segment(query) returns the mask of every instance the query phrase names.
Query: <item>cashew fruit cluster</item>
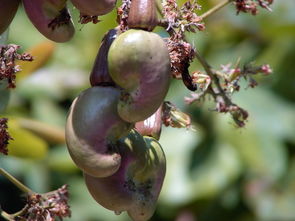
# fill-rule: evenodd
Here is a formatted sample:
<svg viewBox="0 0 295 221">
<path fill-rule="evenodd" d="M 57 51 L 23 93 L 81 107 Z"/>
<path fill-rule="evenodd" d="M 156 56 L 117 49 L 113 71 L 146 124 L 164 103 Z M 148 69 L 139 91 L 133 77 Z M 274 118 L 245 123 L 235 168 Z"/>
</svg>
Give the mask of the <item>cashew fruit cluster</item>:
<svg viewBox="0 0 295 221">
<path fill-rule="evenodd" d="M 36 28 L 39 32 L 49 39 L 56 42 L 64 42 L 68 41 L 74 36 L 75 30 L 71 17 L 70 13 L 67 8 L 67 0 L 1 0 L 0 3 L 0 35 L 6 30 L 12 21 L 14 17 L 21 2 L 22 2 L 27 15 L 32 23 Z M 117 0 L 71 0 L 72 4 L 79 10 L 82 15 L 91 16 L 105 15 L 114 9 Z"/>
<path fill-rule="evenodd" d="M 156 13 L 154 1 L 148 0 L 134 0 L 131 4 L 129 21 L 131 25 L 129 30 L 123 32 L 118 28 L 112 29 L 104 36 L 90 76 L 91 87 L 82 92 L 73 102 L 67 118 L 66 129 L 66 141 L 70 155 L 75 163 L 83 172 L 87 188 L 94 199 L 102 206 L 118 214 L 124 211 L 135 221 L 146 221 L 153 215 L 164 179 L 166 170 L 166 161 L 164 152 L 158 141 L 161 132 L 162 118 L 162 103 L 168 91 L 170 79 L 170 62 L 169 53 L 165 43 L 159 35 L 149 32 L 155 27 Z M 84 13 L 93 13 L 86 8 L 79 6 Z M 142 17 L 135 11 L 142 8 Z M 85 1 L 85 6 L 89 1 Z"/>
</svg>

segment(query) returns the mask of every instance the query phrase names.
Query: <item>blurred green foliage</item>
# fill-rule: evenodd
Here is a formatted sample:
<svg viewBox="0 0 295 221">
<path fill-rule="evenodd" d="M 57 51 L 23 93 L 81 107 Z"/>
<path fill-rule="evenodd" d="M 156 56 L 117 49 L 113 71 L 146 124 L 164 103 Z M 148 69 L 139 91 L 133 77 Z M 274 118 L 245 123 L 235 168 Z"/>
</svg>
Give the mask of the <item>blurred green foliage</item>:
<svg viewBox="0 0 295 221">
<path fill-rule="evenodd" d="M 260 85 L 254 89 L 246 89 L 246 85 L 233 97 L 233 101 L 249 111 L 250 116 L 245 129 L 236 129 L 229 116 L 210 111 L 215 105 L 209 100 L 189 106 L 184 104 L 183 98 L 190 94 L 180 81 L 173 80 L 167 99 L 191 115 L 196 131 L 181 129 L 164 128 L 160 141 L 166 153 L 167 159 L 167 174 L 158 204 L 157 210 L 152 220 L 201 221 L 251 221 L 255 220 L 272 221 L 295 221 L 295 76 L 294 71 L 295 49 L 295 2 L 291 0 L 278 1 L 274 2 L 272 13 L 263 10 L 256 16 L 245 14 L 236 15 L 233 5 L 223 9 L 206 20 L 206 31 L 188 35 L 189 41 L 199 49 L 213 67 L 219 68 L 220 64 L 235 63 L 239 57 L 242 63 L 253 61 L 257 64 L 269 63 L 275 72 L 271 76 L 256 78 Z M 118 216 L 97 204 L 90 196 L 84 184 L 82 174 L 72 162 L 63 143 L 39 136 L 26 128 L 21 128 L 19 124 L 20 117 L 33 119 L 61 129 L 64 125 L 67 111 L 73 99 L 85 88 L 89 87 L 88 77 L 102 38 L 105 32 L 116 25 L 114 12 L 101 18 L 102 22 L 96 25 L 90 24 L 85 25 L 77 24 L 78 16 L 77 11 L 70 7 L 76 23 L 76 35 L 70 42 L 55 45 L 54 50 L 47 63 L 23 79 L 18 79 L 16 89 L 11 91 L 9 104 L 5 112 L 3 108 L 8 100 L 9 95 L 2 82 L 0 86 L 0 110 L 2 114 L 12 119 L 9 125 L 14 140 L 9 147 L 10 156 L 0 156 L 0 166 L 7 170 L 35 191 L 46 192 L 57 188 L 66 182 L 70 186 L 72 217 L 68 220 L 79 221 L 103 221 L 130 220 L 125 214 Z M 27 50 L 47 40 L 31 25 L 21 7 L 11 26 L 8 42 L 21 45 L 23 50 Z M 0 203 L 2 208 L 8 212 L 15 212 L 23 206 L 24 200 L 19 192 L 4 178 L 0 176 Z M 219 1 L 199 1 L 204 11 Z M 197 61 L 191 65 L 191 71 L 202 69 Z M 159 28 L 158 32 L 164 36 L 163 30 Z"/>
</svg>

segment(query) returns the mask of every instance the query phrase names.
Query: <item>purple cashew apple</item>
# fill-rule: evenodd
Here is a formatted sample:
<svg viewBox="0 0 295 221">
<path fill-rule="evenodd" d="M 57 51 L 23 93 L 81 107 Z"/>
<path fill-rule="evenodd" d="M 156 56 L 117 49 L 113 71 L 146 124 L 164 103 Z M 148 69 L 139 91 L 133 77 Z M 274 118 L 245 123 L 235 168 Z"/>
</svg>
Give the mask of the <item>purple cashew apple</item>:
<svg viewBox="0 0 295 221">
<path fill-rule="evenodd" d="M 122 158 L 119 170 L 111 176 L 102 178 L 96 178 L 84 173 L 84 176 L 88 190 L 95 200 L 104 207 L 117 213 L 127 211 L 129 216 L 135 221 L 146 221 L 153 215 L 158 197 L 164 180 L 166 169 L 166 161 L 164 153 L 159 143 L 155 139 L 148 137 L 143 137 L 133 129 L 125 138 L 121 138 L 118 143 L 119 152 Z"/>
<path fill-rule="evenodd" d="M 82 92 L 73 102 L 67 118 L 66 129 L 66 141 L 69 152 L 76 165 L 86 173 L 95 177 L 105 177 L 114 174 L 119 168 L 121 164 L 121 157 L 115 144 L 119 138 L 125 136 L 130 130 L 132 125 L 124 121 L 118 116 L 116 107 L 120 94 L 119 90 L 113 87 L 92 87 Z"/>
<path fill-rule="evenodd" d="M 6 30 L 12 21 L 17 11 L 20 1 L 21 0 L 1 0 L 0 3 L 0 17 L 1 15 L 0 24 L 0 35 Z"/>
<path fill-rule="evenodd" d="M 109 74 L 108 67 L 107 57 L 110 46 L 117 36 L 118 29 L 112 29 L 108 31 L 108 32 L 104 37 L 100 46 L 92 71 L 90 75 L 90 80 L 91 86 L 115 86 L 115 84 Z"/>
<path fill-rule="evenodd" d="M 139 29 L 143 29 L 148 31 L 152 31 L 156 26 L 158 22 L 157 19 L 156 9 L 155 0 L 132 0 L 128 16 L 128 27 L 130 28 Z"/>
<path fill-rule="evenodd" d="M 69 40 L 73 37 L 75 31 L 71 17 L 66 7 L 66 0 L 23 0 L 24 8 L 30 20 L 40 33 L 49 39 L 56 42 L 65 42 Z"/>
<path fill-rule="evenodd" d="M 72 4 L 79 10 L 81 14 L 91 16 L 103 15 L 108 13 L 113 10 L 116 4 L 116 0 L 71 0 Z"/>
<path fill-rule="evenodd" d="M 110 75 L 116 84 L 125 89 L 121 95 L 118 105 L 118 112 L 121 118 L 128 122 L 136 122 L 141 121 L 152 115 L 159 107 L 163 101 L 168 91 L 170 80 L 170 57 L 166 45 L 160 36 L 154 33 L 140 30 L 131 29 L 119 35 L 114 41 L 109 49 L 108 58 L 108 65 Z"/>
<path fill-rule="evenodd" d="M 162 122 L 162 104 L 155 113 L 143 121 L 142 121 L 135 123 L 135 130 L 143 136 L 149 136 L 154 138 L 157 140 L 159 140 L 161 134 Z"/>
</svg>

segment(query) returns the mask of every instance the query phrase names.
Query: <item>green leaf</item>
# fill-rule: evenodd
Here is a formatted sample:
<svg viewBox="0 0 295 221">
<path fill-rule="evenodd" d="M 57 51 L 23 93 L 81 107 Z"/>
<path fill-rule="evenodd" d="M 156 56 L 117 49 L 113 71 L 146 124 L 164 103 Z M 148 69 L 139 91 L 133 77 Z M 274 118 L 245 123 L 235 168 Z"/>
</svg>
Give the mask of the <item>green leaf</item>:
<svg viewBox="0 0 295 221">
<path fill-rule="evenodd" d="M 71 173 L 79 171 L 79 170 L 75 164 L 73 162 L 70 156 L 66 147 L 67 146 L 61 145 L 63 146 L 58 146 L 50 150 L 49 154 L 48 155 L 48 160 L 49 168 L 56 171 L 66 173 Z"/>
<path fill-rule="evenodd" d="M 9 142 L 8 149 L 8 153 L 10 156 L 14 156 L 23 158 L 34 159 L 42 159 L 46 156 L 48 149 L 48 144 L 42 139 L 35 135 L 29 131 L 21 128 L 20 127 L 16 121 L 10 118 L 9 117 L 8 126 L 8 131 L 12 137 L 14 139 Z"/>
<path fill-rule="evenodd" d="M 9 102 L 10 95 L 10 91 L 7 87 L 8 85 L 6 81 L 2 80 L 1 82 L 0 80 L 0 113 L 4 112 Z"/>
</svg>

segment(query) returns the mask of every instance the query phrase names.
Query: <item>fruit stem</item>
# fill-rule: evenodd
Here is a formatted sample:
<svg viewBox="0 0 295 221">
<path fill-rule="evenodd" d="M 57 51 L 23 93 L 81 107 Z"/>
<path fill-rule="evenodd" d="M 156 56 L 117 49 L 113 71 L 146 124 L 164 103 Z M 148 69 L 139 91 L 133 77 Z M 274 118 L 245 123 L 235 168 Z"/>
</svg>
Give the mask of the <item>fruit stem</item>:
<svg viewBox="0 0 295 221">
<path fill-rule="evenodd" d="M 35 192 L 33 191 L 29 188 L 23 184 L 18 180 L 2 168 L 0 168 L 0 174 L 7 178 L 10 181 L 18 188 L 23 192 L 29 194 L 31 194 Z"/>
<path fill-rule="evenodd" d="M 13 220 L 11 215 L 5 212 L 6 211 L 1 211 L 1 215 L 5 220 L 12 221 Z"/>
<path fill-rule="evenodd" d="M 208 10 L 208 11 L 204 13 L 200 16 L 202 19 L 202 20 L 208 17 L 212 14 L 219 10 L 225 6 L 233 1 L 234 0 L 224 0 L 212 8 Z"/>
</svg>

